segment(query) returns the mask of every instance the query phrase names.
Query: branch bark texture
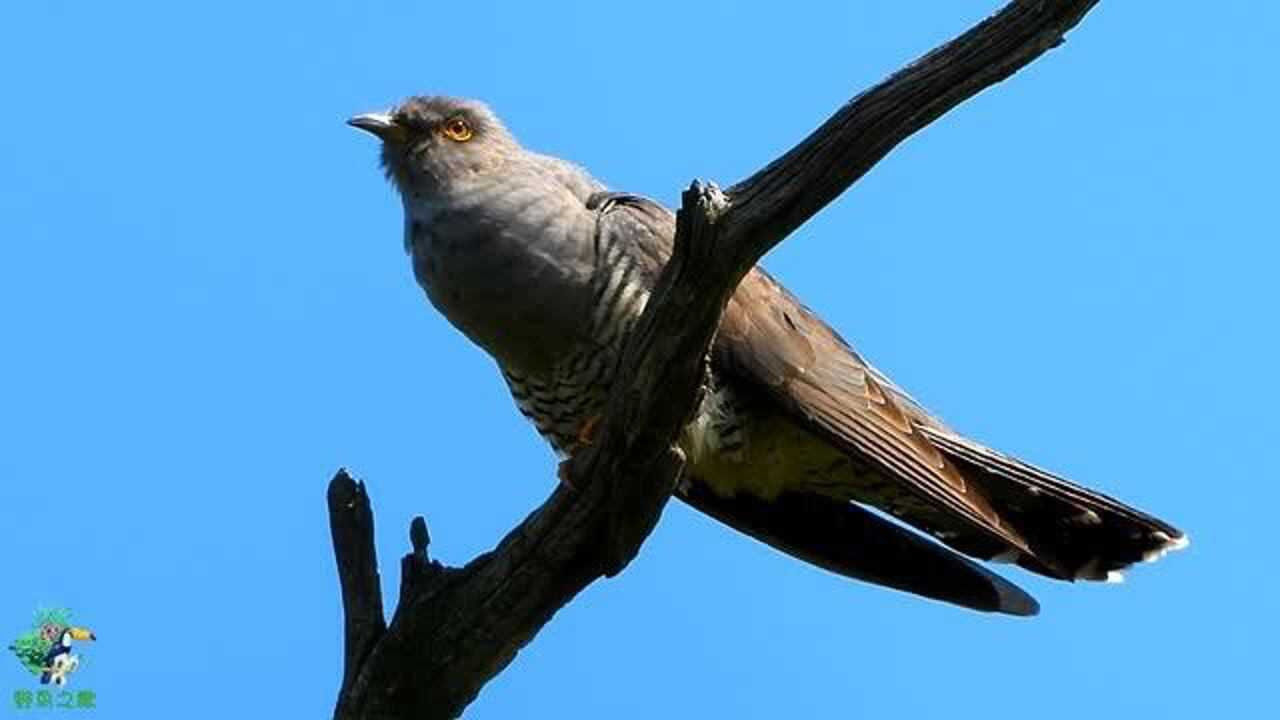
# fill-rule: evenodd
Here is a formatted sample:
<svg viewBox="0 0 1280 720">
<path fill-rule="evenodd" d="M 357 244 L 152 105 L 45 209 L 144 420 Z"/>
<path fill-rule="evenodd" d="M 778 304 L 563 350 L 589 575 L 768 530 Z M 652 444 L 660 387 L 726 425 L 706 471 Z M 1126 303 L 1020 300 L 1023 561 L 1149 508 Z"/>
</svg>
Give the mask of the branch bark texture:
<svg viewBox="0 0 1280 720">
<path fill-rule="evenodd" d="M 329 513 L 345 611 L 345 667 L 336 718 L 455 718 L 557 611 L 594 580 L 623 570 L 655 525 L 685 465 L 675 441 L 699 402 L 707 354 L 725 304 L 744 275 L 765 253 L 850 186 L 901 141 L 974 94 L 1002 80 L 1056 45 L 1097 1 L 1020 0 L 850 101 L 801 143 L 763 169 L 725 191 L 697 181 L 683 193 L 674 251 L 626 348 L 596 444 L 574 457 L 567 469 L 574 491 L 563 485 L 492 550 L 460 568 L 448 568 L 429 559 L 426 521 L 416 518 L 410 531 L 412 550 L 403 557 L 399 604 L 389 625 L 384 622 L 373 541 L 373 516 L 364 486 L 340 470 L 329 486 Z"/>
</svg>

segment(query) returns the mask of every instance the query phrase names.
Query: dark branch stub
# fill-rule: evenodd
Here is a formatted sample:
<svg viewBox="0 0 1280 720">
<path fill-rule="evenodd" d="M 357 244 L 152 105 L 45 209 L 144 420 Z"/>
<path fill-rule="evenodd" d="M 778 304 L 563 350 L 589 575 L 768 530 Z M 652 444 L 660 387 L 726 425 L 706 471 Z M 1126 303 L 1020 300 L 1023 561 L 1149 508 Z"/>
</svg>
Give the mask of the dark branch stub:
<svg viewBox="0 0 1280 720">
<path fill-rule="evenodd" d="M 429 531 L 423 516 L 416 516 L 411 523 L 410 530 L 410 540 L 414 556 L 424 562 L 427 558 L 426 551 L 430 541 Z"/>
<path fill-rule="evenodd" d="M 726 303 L 741 279 L 764 254 L 851 185 L 901 141 L 968 98 L 1007 77 L 1054 46 L 1098 1 L 1015 0 L 998 13 L 854 99 L 795 148 L 727 191 L 698 182 L 682 194 L 674 252 L 628 342 L 596 444 L 574 458 L 568 467 L 575 492 L 562 486 L 492 550 L 461 568 L 448 568 L 428 557 L 429 534 L 423 517 L 415 517 L 410 528 L 411 551 L 403 557 L 399 603 L 389 628 L 383 617 L 369 500 L 363 485 L 340 470 L 329 486 L 328 505 L 345 615 L 345 668 L 335 718 L 455 718 L 557 611 L 594 580 L 624 570 L 656 523 L 685 465 L 676 441 L 700 395 L 707 353 Z"/>
<path fill-rule="evenodd" d="M 401 559 L 401 572 L 400 603 L 404 603 L 422 592 L 424 585 L 436 576 L 450 570 L 438 562 L 430 560 L 427 554 L 430 537 L 425 518 L 417 515 L 411 522 L 409 536 L 412 550 Z"/>
<path fill-rule="evenodd" d="M 354 480 L 345 469 L 340 469 L 330 483 L 327 495 L 331 531 L 342 592 L 345 624 L 344 631 L 344 674 L 342 695 L 346 693 L 354 675 L 375 643 L 385 631 L 380 582 L 373 538 L 374 532 L 372 511 L 363 483 Z"/>
</svg>

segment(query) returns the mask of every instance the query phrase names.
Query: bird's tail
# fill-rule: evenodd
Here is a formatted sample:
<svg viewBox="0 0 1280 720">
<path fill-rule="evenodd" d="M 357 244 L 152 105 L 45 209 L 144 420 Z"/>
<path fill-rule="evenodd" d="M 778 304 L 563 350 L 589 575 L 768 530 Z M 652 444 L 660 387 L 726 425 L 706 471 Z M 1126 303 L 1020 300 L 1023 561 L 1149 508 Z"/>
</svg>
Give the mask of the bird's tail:
<svg viewBox="0 0 1280 720">
<path fill-rule="evenodd" d="M 1002 517 L 1007 519 L 1026 538 L 1035 558 L 1014 550 L 999 559 L 1010 561 L 1037 572 L 1061 579 L 1118 582 L 1123 579 L 1121 571 L 1137 562 L 1154 561 L 1170 551 L 1188 546 L 1189 537 L 1173 526 L 1100 493 L 1086 489 L 1053 474 L 986 447 L 944 429 L 923 426 L 919 428 L 972 482 L 980 485 Z"/>
</svg>

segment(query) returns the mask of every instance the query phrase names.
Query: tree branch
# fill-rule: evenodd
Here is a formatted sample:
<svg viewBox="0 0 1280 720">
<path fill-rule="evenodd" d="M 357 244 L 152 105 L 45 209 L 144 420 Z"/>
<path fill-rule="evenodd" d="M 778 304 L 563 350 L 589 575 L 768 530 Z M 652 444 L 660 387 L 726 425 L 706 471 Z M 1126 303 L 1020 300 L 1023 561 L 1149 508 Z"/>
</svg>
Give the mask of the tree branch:
<svg viewBox="0 0 1280 720">
<path fill-rule="evenodd" d="M 725 304 L 740 281 L 761 256 L 851 185 L 902 140 L 972 95 L 1007 77 L 1057 44 L 1097 1 L 1017 0 L 989 19 L 854 99 L 795 148 L 726 192 L 698 181 L 683 193 L 673 253 L 625 349 L 596 445 L 575 456 L 567 468 L 576 491 L 561 486 L 492 551 L 455 570 L 428 559 L 426 522 L 416 517 L 410 532 L 413 550 L 403 558 L 400 601 L 389 628 L 383 623 L 368 498 L 362 486 L 340 471 L 329 490 L 330 516 L 346 615 L 345 673 L 335 718 L 455 718 L 556 612 L 595 579 L 622 571 L 655 525 L 685 465 L 675 441 L 699 402 L 708 351 Z"/>
<path fill-rule="evenodd" d="M 345 469 L 340 469 L 330 483 L 327 495 L 332 540 L 336 556 L 344 609 L 344 693 L 375 642 L 384 634 L 386 627 L 383 611 L 379 576 L 373 538 L 374 534 L 372 510 L 363 484 L 352 479 Z"/>
<path fill-rule="evenodd" d="M 1017 0 L 954 40 L 934 50 L 850 101 L 802 142 L 758 172 L 729 189 L 734 202 L 733 232 L 749 245 L 768 249 L 836 198 L 907 137 L 977 93 L 1009 77 L 1048 50 L 1060 46 L 1065 36 L 1098 1 Z"/>
</svg>

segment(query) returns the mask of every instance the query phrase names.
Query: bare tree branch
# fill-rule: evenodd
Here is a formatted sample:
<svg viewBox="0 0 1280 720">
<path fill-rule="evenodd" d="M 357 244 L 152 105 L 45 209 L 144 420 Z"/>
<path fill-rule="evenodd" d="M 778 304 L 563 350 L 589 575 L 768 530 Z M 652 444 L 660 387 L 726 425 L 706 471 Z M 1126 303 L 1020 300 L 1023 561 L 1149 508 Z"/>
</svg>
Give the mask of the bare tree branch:
<svg viewBox="0 0 1280 720">
<path fill-rule="evenodd" d="M 595 579 L 622 571 L 656 523 L 683 469 L 684 459 L 675 442 L 699 400 L 708 350 L 728 298 L 747 271 L 769 250 L 851 185 L 902 140 L 969 97 L 1005 78 L 1057 44 L 1097 1 L 1016 0 L 995 15 L 851 101 L 795 148 L 726 192 L 698 181 L 683 193 L 674 251 L 626 348 L 596 445 L 575 456 L 567 469 L 576 491 L 562 486 L 492 550 L 459 569 L 447 568 L 427 558 L 428 532 L 421 517 L 411 527 L 412 552 L 403 557 L 400 601 L 389 628 L 384 626 L 372 536 L 372 516 L 363 487 L 341 471 L 330 485 L 329 506 L 346 616 L 346 666 L 335 718 L 454 718 L 558 610 Z"/>
<path fill-rule="evenodd" d="M 729 189 L 734 203 L 733 232 L 754 247 L 771 247 L 843 192 L 902 141 L 970 97 L 1008 77 L 1062 42 L 1065 35 L 1098 1 L 1017 0 L 956 39 L 937 48 L 849 102 L 807 138 L 771 164 Z"/>
<path fill-rule="evenodd" d="M 340 469 L 330 483 L 327 496 L 332 540 L 335 551 L 342 594 L 345 624 L 344 633 L 344 693 L 375 642 L 383 635 L 386 629 L 375 548 L 372 510 L 363 484 L 352 479 L 345 469 Z"/>
</svg>

